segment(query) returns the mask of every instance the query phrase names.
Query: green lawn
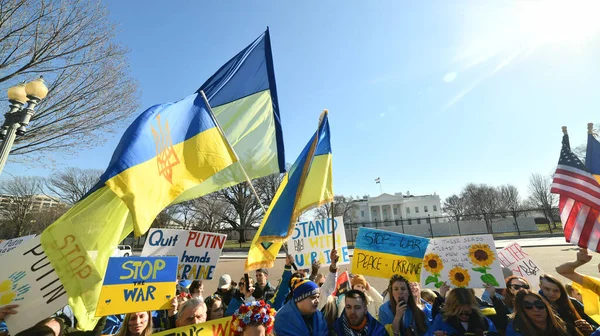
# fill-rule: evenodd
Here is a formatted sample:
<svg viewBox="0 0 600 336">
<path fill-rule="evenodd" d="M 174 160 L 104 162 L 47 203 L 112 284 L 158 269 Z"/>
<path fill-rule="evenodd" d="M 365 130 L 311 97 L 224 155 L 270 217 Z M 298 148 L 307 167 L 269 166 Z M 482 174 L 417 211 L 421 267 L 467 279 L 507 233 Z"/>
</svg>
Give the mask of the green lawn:
<svg viewBox="0 0 600 336">
<path fill-rule="evenodd" d="M 251 241 L 248 241 L 241 244 L 236 240 L 226 240 L 225 245 L 224 243 L 224 248 L 249 248 L 251 244 Z"/>
</svg>

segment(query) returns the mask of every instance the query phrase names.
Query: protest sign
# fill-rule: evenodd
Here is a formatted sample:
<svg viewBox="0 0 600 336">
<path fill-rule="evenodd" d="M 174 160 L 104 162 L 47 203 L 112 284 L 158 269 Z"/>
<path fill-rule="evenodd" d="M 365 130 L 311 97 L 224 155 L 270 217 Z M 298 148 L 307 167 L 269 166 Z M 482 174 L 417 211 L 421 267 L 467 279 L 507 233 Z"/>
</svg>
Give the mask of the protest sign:
<svg viewBox="0 0 600 336">
<path fill-rule="evenodd" d="M 352 273 L 390 279 L 393 274 L 399 274 L 405 277 L 408 281 L 415 282 L 420 282 L 420 277 L 422 260 L 430 240 L 426 238 L 392 232 L 361 227 L 356 237 L 354 253 L 352 260 Z"/>
<path fill-rule="evenodd" d="M 536 285 L 539 281 L 539 276 L 545 273 L 534 260 L 532 260 L 528 254 L 522 250 L 521 246 L 515 242 L 498 251 L 498 257 L 499 261 L 502 266 L 511 270 L 514 275 L 524 278 L 528 281 L 530 285 Z"/>
<path fill-rule="evenodd" d="M 0 260 L 0 267 L 2 271 L 0 277 L 0 306 L 11 304 L 18 304 L 18 314 L 5 316 L 5 321 L 12 335 L 16 334 L 32 326 L 39 321 L 50 316 L 68 304 L 68 297 L 55 271 L 45 255 L 38 236 L 25 241 Z"/>
<path fill-rule="evenodd" d="M 214 272 L 227 236 L 224 234 L 205 232 L 181 230 L 165 229 L 150 229 L 141 256 L 175 256 L 179 259 L 177 273 L 181 280 L 205 279 L 210 281 L 214 276 Z"/>
<path fill-rule="evenodd" d="M 231 325 L 232 317 L 225 317 L 219 319 L 213 320 L 198 324 L 181 327 L 164 331 L 157 333 L 151 334 L 154 336 L 229 336 L 233 335 L 230 324 Z"/>
<path fill-rule="evenodd" d="M 0 242 L 0 256 L 1 256 L 12 250 L 21 244 L 33 238 L 36 235 L 30 235 L 26 236 L 10 239 Z"/>
<path fill-rule="evenodd" d="M 451 287 L 476 288 L 483 288 L 487 284 L 500 288 L 505 288 L 501 267 L 496 254 L 496 250 L 492 234 L 460 237 L 431 239 L 423 261 L 421 284 L 423 288 L 440 288 L 444 282 Z"/>
<path fill-rule="evenodd" d="M 170 302 L 175 295 L 176 283 L 177 257 L 110 257 L 108 264 L 96 311 L 96 316 L 103 316 L 121 314 L 133 312 L 167 309 L 171 306 Z"/>
<path fill-rule="evenodd" d="M 330 253 L 333 246 L 333 242 L 331 224 L 331 218 L 327 219 L 300 222 L 296 223 L 294 232 L 288 242 L 288 251 L 292 251 L 296 266 L 300 268 L 309 268 L 314 260 L 318 260 L 323 267 L 331 264 Z M 336 217 L 334 220 L 336 243 L 336 248 L 338 251 L 339 260 L 337 264 L 342 265 L 349 264 L 350 260 L 342 217 Z"/>
</svg>

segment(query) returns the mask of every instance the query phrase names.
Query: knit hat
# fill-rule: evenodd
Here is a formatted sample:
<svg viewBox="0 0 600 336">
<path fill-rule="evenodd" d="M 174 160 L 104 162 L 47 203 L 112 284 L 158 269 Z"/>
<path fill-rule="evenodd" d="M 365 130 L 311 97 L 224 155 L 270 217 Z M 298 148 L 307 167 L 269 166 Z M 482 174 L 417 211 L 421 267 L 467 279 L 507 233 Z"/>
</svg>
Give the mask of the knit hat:
<svg viewBox="0 0 600 336">
<path fill-rule="evenodd" d="M 351 285 L 352 289 L 353 289 L 355 285 L 363 285 L 366 289 L 367 285 L 367 282 L 364 276 L 356 274 L 353 277 L 351 280 Z"/>
<path fill-rule="evenodd" d="M 293 293 L 293 298 L 296 303 L 301 301 L 316 294 L 320 293 L 320 289 L 318 285 L 312 281 L 306 279 L 298 278 L 294 278 L 291 282 Z"/>
</svg>

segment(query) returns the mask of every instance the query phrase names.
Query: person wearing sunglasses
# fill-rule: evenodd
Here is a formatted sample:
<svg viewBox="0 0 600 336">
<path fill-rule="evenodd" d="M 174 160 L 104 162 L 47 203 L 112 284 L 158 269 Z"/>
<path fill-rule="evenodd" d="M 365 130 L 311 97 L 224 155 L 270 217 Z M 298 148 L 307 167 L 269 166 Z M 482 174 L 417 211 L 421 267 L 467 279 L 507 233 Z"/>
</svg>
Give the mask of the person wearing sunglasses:
<svg viewBox="0 0 600 336">
<path fill-rule="evenodd" d="M 468 335 L 481 336 L 485 335 L 490 336 L 499 336 L 500 334 L 491 320 L 482 315 L 478 302 L 472 290 L 464 288 L 454 288 L 447 294 L 445 303 L 442 309 L 442 314 L 437 315 L 430 329 L 434 336 L 466 336 Z"/>
<path fill-rule="evenodd" d="M 539 294 L 527 289 L 523 289 L 516 293 L 515 299 L 513 319 L 507 327 L 506 336 L 557 336 L 580 335 L 589 335 L 589 333 L 585 334 L 573 327 L 569 328 L 559 317 L 555 315 L 549 303 Z"/>
</svg>

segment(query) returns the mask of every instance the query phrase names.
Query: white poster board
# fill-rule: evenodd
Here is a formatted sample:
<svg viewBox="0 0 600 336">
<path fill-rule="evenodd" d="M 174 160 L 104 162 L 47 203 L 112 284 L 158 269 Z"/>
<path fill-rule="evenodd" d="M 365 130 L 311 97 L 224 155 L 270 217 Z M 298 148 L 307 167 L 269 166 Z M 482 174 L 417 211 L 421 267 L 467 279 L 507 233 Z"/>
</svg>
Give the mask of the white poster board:
<svg viewBox="0 0 600 336">
<path fill-rule="evenodd" d="M 539 276 L 545 273 L 541 268 L 527 253 L 523 251 L 520 245 L 516 243 L 513 243 L 498 251 L 498 259 L 502 266 L 511 270 L 514 275 L 524 278 L 529 282 L 530 286 L 536 286 L 539 282 Z"/>
<path fill-rule="evenodd" d="M 475 235 L 471 236 L 431 239 L 423 260 L 423 266 L 421 276 L 421 285 L 425 288 L 440 288 L 444 282 L 451 287 L 476 288 L 484 288 L 485 283 L 498 288 L 505 288 L 504 280 L 492 235 Z"/>
<path fill-rule="evenodd" d="M 35 237 L 35 235 L 30 235 L 26 236 L 10 239 L 0 242 L 0 256 L 1 256 L 12 250 L 23 243 Z"/>
<path fill-rule="evenodd" d="M 12 336 L 32 326 L 38 322 L 50 316 L 68 304 L 68 297 L 56 273 L 44 253 L 38 236 L 23 243 L 10 252 L 6 257 L 1 259 L 0 264 L 1 273 L 0 278 L 0 306 L 11 304 L 18 304 L 17 314 L 6 316 L 5 321 Z"/>
<path fill-rule="evenodd" d="M 333 241 L 331 225 L 331 218 L 324 220 L 316 220 L 300 222 L 296 223 L 294 232 L 288 242 L 288 250 L 293 256 L 297 267 L 301 269 L 310 268 L 313 260 L 319 260 L 322 266 L 327 266 L 331 264 L 330 255 L 333 245 Z M 334 221 L 336 244 L 339 260 L 337 264 L 342 265 L 349 264 L 350 260 L 343 221 L 343 217 L 336 217 Z"/>
<path fill-rule="evenodd" d="M 227 235 L 218 233 L 168 229 L 150 229 L 141 256 L 174 256 L 178 257 L 178 275 L 181 280 L 205 279 L 210 281 L 215 275 L 215 269 L 222 251 Z"/>
</svg>

